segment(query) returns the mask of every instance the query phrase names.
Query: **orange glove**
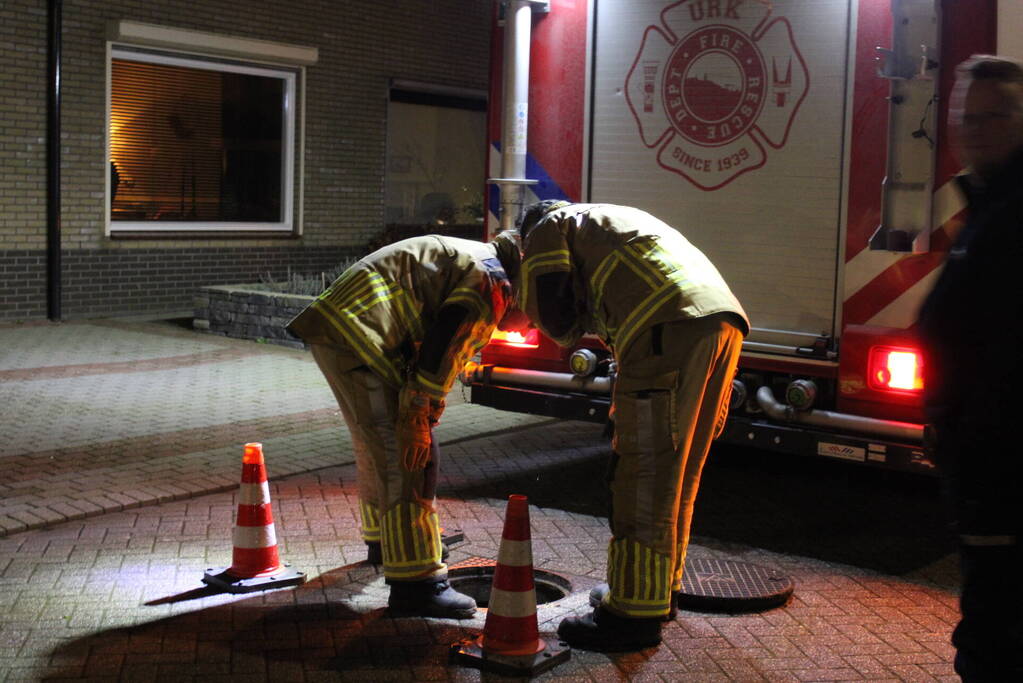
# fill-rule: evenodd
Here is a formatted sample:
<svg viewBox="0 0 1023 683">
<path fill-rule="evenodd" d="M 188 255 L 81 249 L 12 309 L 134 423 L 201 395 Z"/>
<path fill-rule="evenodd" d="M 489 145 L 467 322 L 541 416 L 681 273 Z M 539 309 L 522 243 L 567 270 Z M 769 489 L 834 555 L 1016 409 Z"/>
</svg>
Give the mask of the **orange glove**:
<svg viewBox="0 0 1023 683">
<path fill-rule="evenodd" d="M 398 448 L 403 467 L 408 471 L 422 470 L 429 463 L 431 442 L 431 426 L 437 422 L 444 406 L 443 401 L 433 400 L 426 394 L 407 387 L 401 393 L 396 429 Z"/>
</svg>

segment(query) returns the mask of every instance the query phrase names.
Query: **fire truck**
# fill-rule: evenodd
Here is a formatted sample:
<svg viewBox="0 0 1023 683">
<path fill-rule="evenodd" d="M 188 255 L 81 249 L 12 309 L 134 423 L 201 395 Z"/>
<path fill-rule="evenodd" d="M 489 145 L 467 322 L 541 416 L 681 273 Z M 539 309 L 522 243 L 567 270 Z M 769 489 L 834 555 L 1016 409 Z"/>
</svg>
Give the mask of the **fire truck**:
<svg viewBox="0 0 1023 683">
<path fill-rule="evenodd" d="M 752 319 L 733 386 L 724 442 L 915 472 L 933 472 L 921 406 L 922 358 L 913 327 L 919 303 L 932 286 L 963 217 L 963 201 L 951 178 L 960 171 L 946 129 L 955 66 L 976 52 L 1022 56 L 1023 3 L 1011 0 L 508 0 L 495 8 L 489 122 L 488 234 L 512 225 L 520 206 L 542 199 L 636 206 L 677 228 L 715 263 Z M 595 421 L 607 420 L 614 375 L 613 355 L 595 336 L 565 350 L 534 330 L 497 334 L 462 375 L 473 402 L 508 410 Z"/>
</svg>

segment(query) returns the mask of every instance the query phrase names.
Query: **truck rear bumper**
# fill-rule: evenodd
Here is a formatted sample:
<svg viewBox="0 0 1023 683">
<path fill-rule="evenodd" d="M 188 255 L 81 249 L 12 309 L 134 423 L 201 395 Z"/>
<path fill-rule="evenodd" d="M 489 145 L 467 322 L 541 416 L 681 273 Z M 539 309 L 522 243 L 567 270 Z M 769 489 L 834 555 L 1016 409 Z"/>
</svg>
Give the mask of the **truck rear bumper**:
<svg viewBox="0 0 1023 683">
<path fill-rule="evenodd" d="M 924 473 L 935 473 L 935 467 L 923 443 L 924 426 L 906 423 L 885 421 L 826 411 L 797 412 L 777 409 L 787 407 L 774 401 L 770 406 L 764 406 L 764 415 L 730 415 L 720 440 L 730 444 L 750 446 L 771 451 L 836 459 L 872 466 Z M 562 375 L 545 387 L 526 381 L 542 374 L 534 371 L 518 376 L 514 369 L 502 368 L 484 373 L 478 365 L 474 373 L 464 376 L 465 383 L 471 386 L 471 402 L 504 410 L 595 422 L 606 422 L 610 406 L 610 394 L 595 392 L 591 383 L 583 391 L 566 389 Z M 504 383 L 519 378 L 523 384 Z M 500 384 L 493 382 L 498 376 L 504 381 Z"/>
</svg>

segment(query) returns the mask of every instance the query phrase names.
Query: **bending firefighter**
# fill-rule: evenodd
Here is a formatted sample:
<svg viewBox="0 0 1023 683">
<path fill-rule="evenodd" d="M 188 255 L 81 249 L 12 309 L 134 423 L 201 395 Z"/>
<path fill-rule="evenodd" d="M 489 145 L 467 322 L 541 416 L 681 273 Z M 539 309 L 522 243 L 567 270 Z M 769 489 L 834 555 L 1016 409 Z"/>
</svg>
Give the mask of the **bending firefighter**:
<svg viewBox="0 0 1023 683">
<path fill-rule="evenodd" d="M 415 614 L 461 618 L 471 617 L 477 608 L 473 599 L 455 591 L 447 584 L 438 517 L 434 502 L 438 453 L 431 431 L 444 409 L 444 399 L 461 367 L 488 341 L 499 320 L 514 310 L 511 281 L 519 267 L 518 240 L 512 233 L 503 234 L 490 244 L 433 235 L 403 240 L 371 253 L 343 273 L 319 298 L 289 324 L 289 330 L 310 344 L 313 356 L 334 393 L 352 437 L 358 473 L 362 535 L 372 554 L 380 547 L 384 574 L 390 587 L 389 608 Z"/>
<path fill-rule="evenodd" d="M 609 477 L 612 503 L 607 582 L 590 593 L 596 609 L 586 617 L 567 617 L 559 626 L 558 635 L 573 646 L 606 651 L 638 649 L 660 644 L 661 621 L 672 617 L 681 585 L 694 503 L 703 465 L 711 443 L 723 430 L 732 380 L 749 320 L 713 264 L 673 228 L 639 209 L 605 204 L 573 204 L 548 200 L 528 207 L 519 222 L 524 252 L 518 304 L 543 332 L 565 347 L 574 344 L 583 333 L 597 333 L 612 350 L 618 369 L 611 401 L 615 432 Z"/>
</svg>

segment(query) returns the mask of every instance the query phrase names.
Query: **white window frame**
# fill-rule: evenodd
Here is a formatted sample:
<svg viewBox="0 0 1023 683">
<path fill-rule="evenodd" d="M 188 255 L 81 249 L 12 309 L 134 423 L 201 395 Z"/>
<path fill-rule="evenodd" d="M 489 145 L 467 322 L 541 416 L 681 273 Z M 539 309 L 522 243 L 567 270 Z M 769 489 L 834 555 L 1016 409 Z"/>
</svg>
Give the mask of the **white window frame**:
<svg viewBox="0 0 1023 683">
<path fill-rule="evenodd" d="M 110 160 L 111 132 L 112 59 L 120 59 L 224 72 L 280 78 L 284 81 L 282 148 L 282 214 L 279 222 L 205 221 L 111 221 L 111 190 L 109 173 L 104 173 L 106 179 L 104 232 L 108 237 L 121 233 L 159 233 L 244 232 L 302 234 L 304 143 L 304 66 L 318 61 L 317 49 L 175 29 L 121 20 L 111 25 L 107 44 L 106 79 L 105 159 Z M 296 193 L 299 207 L 295 211 Z M 299 188 L 295 192 L 296 176 Z"/>
</svg>

